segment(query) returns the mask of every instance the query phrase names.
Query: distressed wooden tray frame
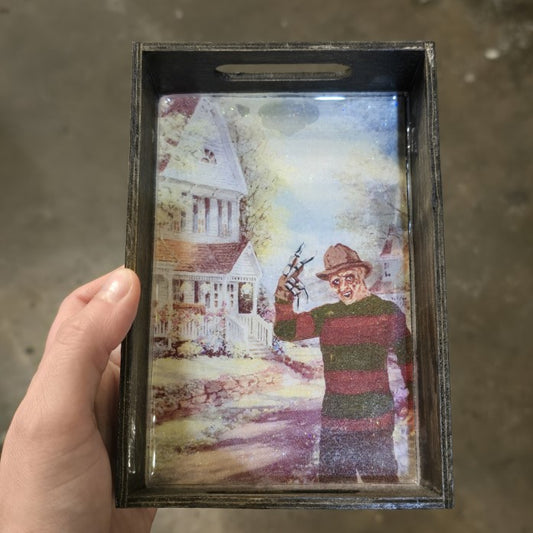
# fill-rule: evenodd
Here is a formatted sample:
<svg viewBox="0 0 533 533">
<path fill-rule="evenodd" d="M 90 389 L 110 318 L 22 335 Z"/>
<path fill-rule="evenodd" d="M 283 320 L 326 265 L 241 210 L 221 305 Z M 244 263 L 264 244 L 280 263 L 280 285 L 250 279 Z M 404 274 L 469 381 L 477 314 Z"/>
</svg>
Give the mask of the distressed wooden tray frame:
<svg viewBox="0 0 533 533">
<path fill-rule="evenodd" d="M 402 42 L 398 43 L 226 44 L 135 43 L 133 50 L 133 71 L 129 203 L 128 208 L 126 265 L 137 272 L 142 282 L 142 293 L 138 316 L 123 345 L 117 458 L 115 468 L 117 506 L 181 506 L 269 508 L 273 507 L 350 509 L 359 508 L 443 508 L 452 506 L 452 484 L 449 380 L 447 342 L 445 274 L 439 156 L 435 58 L 433 42 Z M 208 487 L 147 487 L 145 482 L 147 386 L 153 254 L 156 154 L 157 106 L 160 95 L 177 93 L 270 92 L 401 92 L 407 96 L 407 128 L 410 176 L 413 293 L 415 308 L 418 384 L 420 485 L 397 484 L 364 486 L 356 490 L 285 489 L 277 490 Z M 260 75 L 230 80 L 214 71 L 220 64 L 265 64 L 336 63 L 351 66 L 351 76 L 341 79 L 299 79 L 284 75 L 267 77 Z"/>
</svg>

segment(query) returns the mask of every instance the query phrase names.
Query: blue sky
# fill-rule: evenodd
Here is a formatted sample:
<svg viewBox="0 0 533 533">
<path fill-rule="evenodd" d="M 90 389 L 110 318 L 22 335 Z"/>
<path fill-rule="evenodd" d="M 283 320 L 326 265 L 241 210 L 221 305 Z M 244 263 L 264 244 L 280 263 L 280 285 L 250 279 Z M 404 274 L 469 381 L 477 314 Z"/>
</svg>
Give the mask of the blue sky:
<svg viewBox="0 0 533 533">
<path fill-rule="evenodd" d="M 305 242 L 304 257 L 315 256 L 315 260 L 307 266 L 304 278 L 314 286 L 315 273 L 323 269 L 322 257 L 327 247 L 341 241 L 357 250 L 364 259 L 373 260 L 380 254 L 382 243 L 370 240 L 364 228 L 354 228 L 350 232 L 337 227 L 337 216 L 350 207 L 354 200 L 353 193 L 349 193 L 335 177 L 340 170 L 348 174 L 353 170 L 354 179 L 388 183 L 406 181 L 403 161 L 398 152 L 398 131 L 403 132 L 402 101 L 395 95 L 340 95 L 339 100 L 321 100 L 319 94 L 290 96 L 281 98 L 246 95 L 238 97 L 235 101 L 262 117 L 262 123 L 272 153 L 291 169 L 290 176 L 285 176 L 285 185 L 276 197 L 275 202 L 286 209 L 289 216 L 283 236 L 272 254 L 263 263 L 263 282 L 269 292 L 273 291 L 283 266 L 300 243 Z M 371 216 L 373 206 L 363 198 L 357 198 Z M 310 305 L 318 304 L 313 297 Z M 224 101 L 230 104 L 233 98 Z"/>
</svg>

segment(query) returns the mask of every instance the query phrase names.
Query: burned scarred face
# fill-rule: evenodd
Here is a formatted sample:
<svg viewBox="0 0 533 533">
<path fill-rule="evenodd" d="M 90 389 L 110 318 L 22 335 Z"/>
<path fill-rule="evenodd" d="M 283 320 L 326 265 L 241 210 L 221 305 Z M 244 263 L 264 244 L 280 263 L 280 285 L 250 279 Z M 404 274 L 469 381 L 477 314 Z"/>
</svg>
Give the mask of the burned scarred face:
<svg viewBox="0 0 533 533">
<path fill-rule="evenodd" d="M 351 304 L 369 295 L 369 292 L 364 282 L 366 271 L 362 268 L 356 268 L 343 270 L 329 276 L 329 283 L 331 287 L 336 293 L 341 301 L 347 305 Z"/>
</svg>

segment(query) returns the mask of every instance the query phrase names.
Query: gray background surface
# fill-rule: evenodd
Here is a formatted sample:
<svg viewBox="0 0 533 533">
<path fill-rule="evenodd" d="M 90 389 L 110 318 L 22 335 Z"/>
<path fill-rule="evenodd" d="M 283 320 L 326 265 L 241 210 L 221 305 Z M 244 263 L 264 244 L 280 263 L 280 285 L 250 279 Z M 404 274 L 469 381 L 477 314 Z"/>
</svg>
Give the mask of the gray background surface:
<svg viewBox="0 0 533 533">
<path fill-rule="evenodd" d="M 2 436 L 39 360 L 47 331 L 62 297 L 78 285 L 123 263 L 129 135 L 130 53 L 132 40 L 229 41 L 420 40 L 435 40 L 437 47 L 447 263 L 456 495 L 456 508 L 450 511 L 377 512 L 204 510 L 162 510 L 157 514 L 154 532 L 268 532 L 272 531 L 353 532 L 395 531 L 524 532 L 533 530 L 532 388 L 533 354 L 527 334 L 533 313 L 532 282 L 533 104 L 533 2 L 526 0 L 269 0 L 231 0 L 227 2 L 208 0 L 93 0 L 0 0 L 0 244 L 0 430 Z"/>
</svg>

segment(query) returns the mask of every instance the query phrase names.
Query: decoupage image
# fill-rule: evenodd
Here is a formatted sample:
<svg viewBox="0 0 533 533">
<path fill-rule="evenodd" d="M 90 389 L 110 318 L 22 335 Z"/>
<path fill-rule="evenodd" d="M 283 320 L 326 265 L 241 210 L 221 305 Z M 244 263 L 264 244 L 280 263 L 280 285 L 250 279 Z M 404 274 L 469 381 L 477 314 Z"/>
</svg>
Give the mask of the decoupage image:
<svg viewBox="0 0 533 533">
<path fill-rule="evenodd" d="M 159 100 L 157 136 L 157 173 L 151 306 L 147 452 L 148 484 L 306 488 L 418 482 L 416 366 L 414 362 L 411 251 L 409 229 L 409 166 L 406 157 L 406 101 L 401 93 L 252 93 L 235 94 L 166 94 Z"/>
</svg>

